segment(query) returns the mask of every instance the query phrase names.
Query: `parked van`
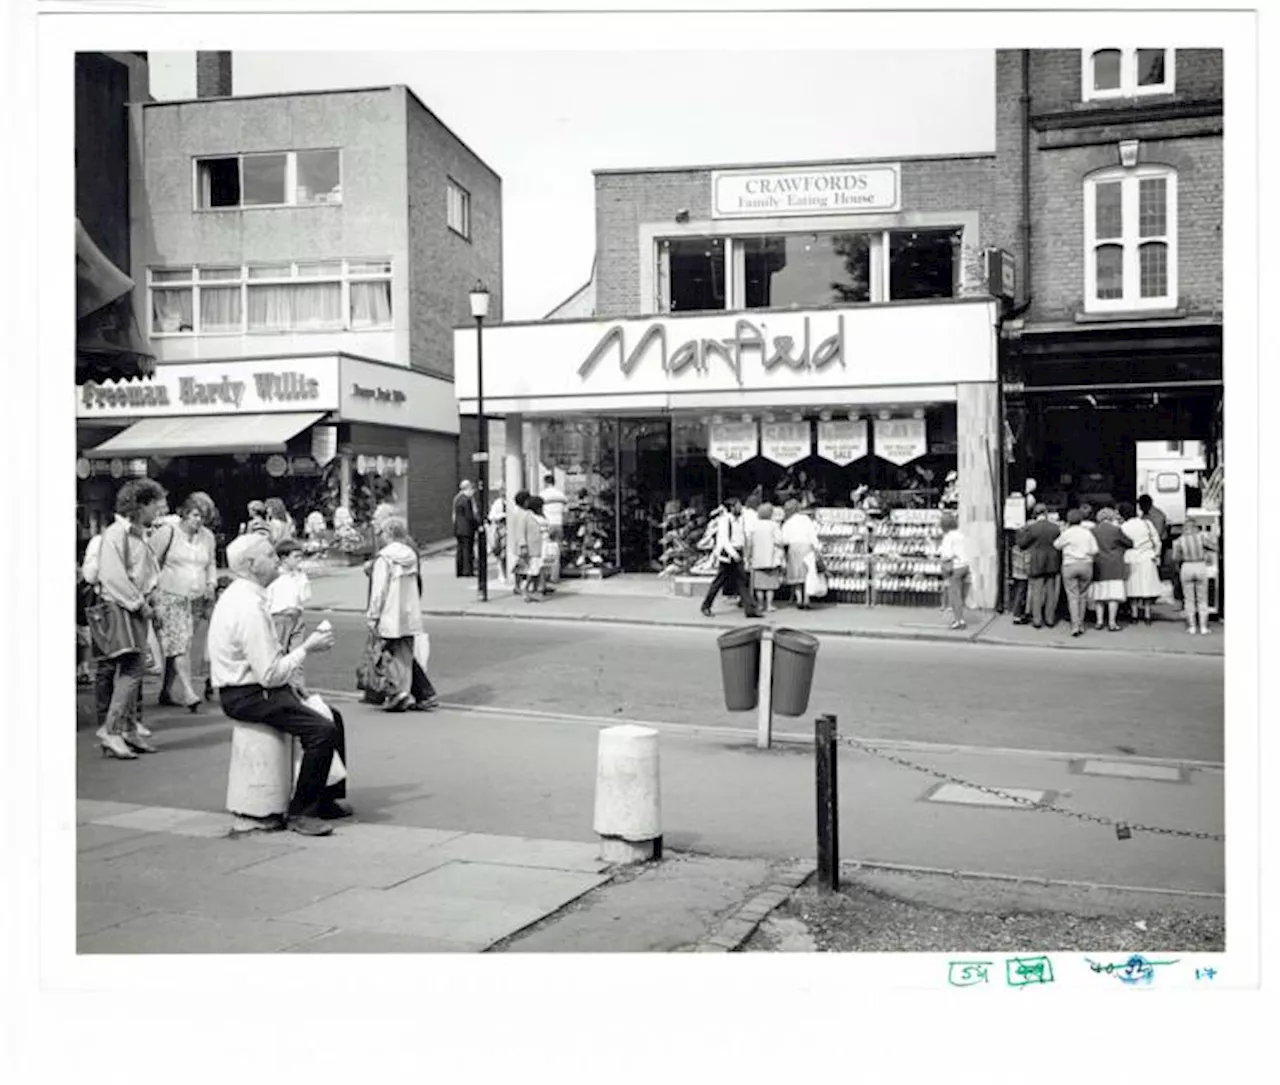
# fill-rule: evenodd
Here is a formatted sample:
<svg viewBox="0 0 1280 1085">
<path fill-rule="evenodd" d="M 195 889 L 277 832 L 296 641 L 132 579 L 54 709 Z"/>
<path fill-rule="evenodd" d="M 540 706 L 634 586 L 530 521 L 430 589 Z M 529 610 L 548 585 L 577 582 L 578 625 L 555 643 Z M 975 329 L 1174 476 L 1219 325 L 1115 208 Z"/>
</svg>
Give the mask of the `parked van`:
<svg viewBox="0 0 1280 1085">
<path fill-rule="evenodd" d="M 1166 517 L 1172 534 L 1180 534 L 1187 515 L 1187 509 L 1201 505 L 1201 489 L 1205 463 L 1202 443 L 1194 441 L 1137 442 L 1137 496 L 1147 494 Z"/>
</svg>

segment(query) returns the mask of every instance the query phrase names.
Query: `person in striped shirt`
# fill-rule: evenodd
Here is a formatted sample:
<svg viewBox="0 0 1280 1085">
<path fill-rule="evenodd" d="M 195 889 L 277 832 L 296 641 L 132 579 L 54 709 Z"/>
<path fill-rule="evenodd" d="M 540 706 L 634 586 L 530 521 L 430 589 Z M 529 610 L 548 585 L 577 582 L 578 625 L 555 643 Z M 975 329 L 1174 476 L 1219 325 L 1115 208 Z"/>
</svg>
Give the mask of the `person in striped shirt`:
<svg viewBox="0 0 1280 1085">
<path fill-rule="evenodd" d="M 1202 635 L 1209 635 L 1208 620 L 1209 605 L 1207 589 L 1209 565 L 1209 553 L 1216 550 L 1216 542 L 1213 537 L 1201 531 L 1195 522 L 1188 520 L 1181 535 L 1173 544 L 1173 558 L 1179 569 L 1179 574 L 1185 601 L 1184 605 L 1189 634 L 1194 634 L 1198 631 Z"/>
</svg>

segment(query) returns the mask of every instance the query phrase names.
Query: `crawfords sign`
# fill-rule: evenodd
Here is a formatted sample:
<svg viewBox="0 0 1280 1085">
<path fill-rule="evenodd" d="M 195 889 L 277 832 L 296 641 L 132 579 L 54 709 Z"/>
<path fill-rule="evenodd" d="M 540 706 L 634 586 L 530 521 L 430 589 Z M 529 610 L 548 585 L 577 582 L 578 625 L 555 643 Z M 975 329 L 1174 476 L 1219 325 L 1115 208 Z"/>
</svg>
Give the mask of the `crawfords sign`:
<svg viewBox="0 0 1280 1085">
<path fill-rule="evenodd" d="M 578 375 L 587 381 L 603 359 L 612 357 L 626 377 L 645 363 L 660 366 L 663 372 L 674 376 L 687 372 L 706 375 L 713 366 L 728 369 L 740 387 L 744 384 L 744 369 L 753 363 L 767 373 L 780 368 L 797 372 L 822 370 L 845 367 L 845 315 L 837 312 L 814 328 L 817 318 L 803 317 L 801 326 L 780 334 L 769 334 L 769 322 L 739 318 L 731 322 L 732 334 L 722 339 L 706 335 L 671 341 L 682 330 L 680 323 L 658 320 L 638 328 L 620 323 L 608 329 L 578 367 Z"/>
<path fill-rule="evenodd" d="M 850 165 L 782 169 L 718 171 L 712 173 L 712 215 L 716 218 L 767 218 L 784 216 L 848 214 L 898 211 L 900 207 L 900 166 L 894 162 L 864 166 Z"/>
</svg>

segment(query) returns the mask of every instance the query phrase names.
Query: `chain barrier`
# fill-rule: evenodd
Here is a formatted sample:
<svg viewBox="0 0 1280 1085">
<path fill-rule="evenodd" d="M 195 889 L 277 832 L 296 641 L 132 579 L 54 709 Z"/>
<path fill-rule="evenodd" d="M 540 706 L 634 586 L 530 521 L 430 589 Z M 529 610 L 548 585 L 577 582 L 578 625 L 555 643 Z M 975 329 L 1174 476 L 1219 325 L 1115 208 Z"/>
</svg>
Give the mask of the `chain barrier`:
<svg viewBox="0 0 1280 1085">
<path fill-rule="evenodd" d="M 1037 812 L 1055 813 L 1072 819 L 1115 828 L 1118 839 L 1127 840 L 1134 831 L 1174 837 L 1225 842 L 1225 834 L 1166 828 L 1116 820 L 1107 817 L 1067 809 L 1006 792 L 998 788 L 974 783 L 948 773 L 919 764 L 849 736 L 839 736 L 839 741 L 870 755 L 908 769 L 926 774 L 935 778 L 1027 807 Z"/>
</svg>

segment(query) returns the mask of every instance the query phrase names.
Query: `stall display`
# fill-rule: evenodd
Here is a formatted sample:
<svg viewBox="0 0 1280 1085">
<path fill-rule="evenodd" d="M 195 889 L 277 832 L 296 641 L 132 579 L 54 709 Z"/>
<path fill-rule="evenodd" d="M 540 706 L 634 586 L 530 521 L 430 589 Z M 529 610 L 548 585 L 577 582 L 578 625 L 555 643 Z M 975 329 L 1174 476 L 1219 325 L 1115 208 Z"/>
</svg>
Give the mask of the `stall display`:
<svg viewBox="0 0 1280 1085">
<path fill-rule="evenodd" d="M 887 517 L 871 524 L 872 582 L 873 602 L 878 604 L 930 606 L 939 606 L 946 586 L 939 554 L 943 533 L 940 522 L 943 512 L 939 509 L 893 509 Z"/>
<path fill-rule="evenodd" d="M 561 547 L 561 577 L 607 577 L 618 572 L 613 553 L 614 529 L 612 506 L 613 494 L 598 477 L 593 476 L 594 484 L 580 489 L 565 511 L 563 540 Z"/>
<path fill-rule="evenodd" d="M 713 573 L 715 563 L 711 555 L 714 539 L 714 528 L 705 515 L 692 508 L 680 509 L 677 503 L 671 502 L 663 523 L 659 576 L 663 577 L 701 573 Z"/>
<path fill-rule="evenodd" d="M 840 603 L 868 603 L 871 574 L 868 543 L 868 514 L 860 509 L 824 508 L 813 509 L 813 515 L 819 538 L 821 556 L 827 571 L 829 600 Z"/>
</svg>

